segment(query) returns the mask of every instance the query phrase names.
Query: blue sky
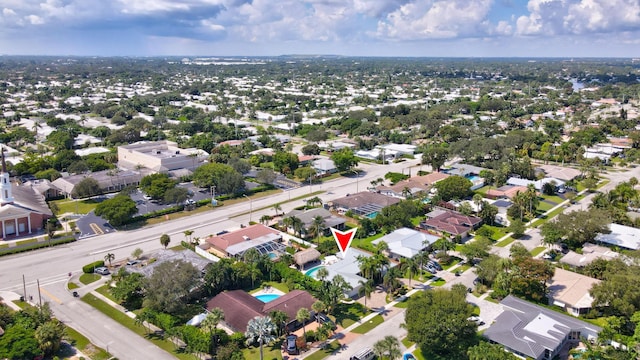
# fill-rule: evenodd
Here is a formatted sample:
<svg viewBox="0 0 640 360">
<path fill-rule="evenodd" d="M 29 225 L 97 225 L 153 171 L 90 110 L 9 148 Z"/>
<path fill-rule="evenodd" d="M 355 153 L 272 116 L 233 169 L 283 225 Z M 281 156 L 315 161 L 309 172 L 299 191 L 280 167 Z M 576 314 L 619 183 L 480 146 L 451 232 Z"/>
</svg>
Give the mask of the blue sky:
<svg viewBox="0 0 640 360">
<path fill-rule="evenodd" d="M 352 56 L 408 56 L 519 57 L 640 57 L 640 0 L 45 0 L 0 0 L 0 53 L 32 55 L 124 55 L 147 56 L 166 55 L 189 56 L 266 56 L 288 54 L 332 54 Z"/>
</svg>

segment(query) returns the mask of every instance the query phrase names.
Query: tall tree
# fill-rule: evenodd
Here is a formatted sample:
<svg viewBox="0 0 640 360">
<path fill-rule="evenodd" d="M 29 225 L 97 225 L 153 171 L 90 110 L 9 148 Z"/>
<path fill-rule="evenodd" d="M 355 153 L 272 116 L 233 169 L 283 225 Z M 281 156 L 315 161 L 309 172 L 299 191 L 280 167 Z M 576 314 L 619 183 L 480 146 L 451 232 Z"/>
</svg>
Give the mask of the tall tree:
<svg viewBox="0 0 640 360">
<path fill-rule="evenodd" d="M 112 266 L 112 262 L 115 258 L 115 254 L 111 253 L 107 253 L 104 257 L 104 260 L 108 262 L 110 267 Z"/>
<path fill-rule="evenodd" d="M 169 244 L 171 240 L 169 235 L 167 234 L 162 234 L 160 238 L 160 242 L 162 246 L 166 249 Z"/>
<path fill-rule="evenodd" d="M 301 308 L 297 311 L 296 316 L 296 320 L 302 323 L 303 329 L 303 334 L 306 344 L 306 323 L 310 317 L 311 316 L 309 310 L 306 308 Z"/>
<path fill-rule="evenodd" d="M 247 330 L 245 333 L 245 337 L 250 340 L 256 341 L 259 343 L 260 355 L 260 360 L 264 360 L 263 347 L 264 344 L 268 344 L 275 340 L 272 333 L 276 331 L 276 327 L 271 318 L 267 316 L 263 317 L 258 316 L 249 321 L 247 326 Z"/>
<path fill-rule="evenodd" d="M 120 194 L 110 199 L 108 199 L 98 204 L 95 210 L 95 214 L 104 218 L 112 225 L 119 226 L 124 224 L 135 215 L 138 211 L 136 204 L 129 196 Z"/>
<path fill-rule="evenodd" d="M 376 342 L 373 346 L 374 353 L 380 358 L 383 359 L 395 360 L 402 356 L 402 353 L 400 349 L 400 344 L 397 338 L 393 336 L 389 335 Z"/>
<path fill-rule="evenodd" d="M 431 291 L 419 292 L 410 298 L 405 318 L 405 325 L 408 332 L 408 339 L 423 347 L 448 358 L 462 358 L 465 351 L 476 339 L 477 324 L 467 320 L 473 313 L 473 308 L 466 300 L 467 291 L 465 286 L 454 285 L 451 290 L 438 289 Z"/>
<path fill-rule="evenodd" d="M 218 346 L 217 327 L 220 322 L 224 320 L 224 313 L 222 309 L 218 308 L 212 308 L 207 314 L 205 318 L 200 325 L 203 330 L 208 333 L 210 339 L 211 347 L 210 352 L 215 358 L 217 348 Z"/>
<path fill-rule="evenodd" d="M 199 284 L 201 275 L 200 271 L 190 263 L 180 260 L 161 263 L 155 267 L 152 274 L 147 280 L 145 284 L 145 296 L 143 305 L 152 309 L 172 314 L 184 309 L 185 299 L 187 299 L 194 287 L 194 284 Z"/>
</svg>

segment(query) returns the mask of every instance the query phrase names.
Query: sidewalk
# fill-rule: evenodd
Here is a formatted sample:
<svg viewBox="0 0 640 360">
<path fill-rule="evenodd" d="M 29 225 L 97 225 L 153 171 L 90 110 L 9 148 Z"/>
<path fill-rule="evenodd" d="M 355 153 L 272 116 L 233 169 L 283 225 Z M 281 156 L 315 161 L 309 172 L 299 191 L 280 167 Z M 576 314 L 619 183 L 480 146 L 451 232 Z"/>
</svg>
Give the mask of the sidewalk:
<svg viewBox="0 0 640 360">
<path fill-rule="evenodd" d="M 386 304 L 384 307 L 372 312 L 354 323 L 340 332 L 333 335 L 331 339 L 327 341 L 325 345 L 329 344 L 335 341 L 341 341 L 342 345 L 348 345 L 349 343 L 354 337 L 346 336 L 356 328 L 369 321 L 375 316 L 391 312 L 397 303 L 408 300 L 407 298 L 420 291 L 421 291 L 433 282 L 433 278 L 425 282 L 416 284 L 421 284 L 420 287 L 412 289 L 402 296 Z M 298 359 L 303 359 L 311 355 L 320 350 L 320 347 L 316 347 L 299 356 Z M 383 323 L 377 326 L 384 326 L 384 321 Z M 384 319 L 386 321 L 391 317 L 388 317 Z M 415 349 L 415 345 L 411 347 Z"/>
</svg>

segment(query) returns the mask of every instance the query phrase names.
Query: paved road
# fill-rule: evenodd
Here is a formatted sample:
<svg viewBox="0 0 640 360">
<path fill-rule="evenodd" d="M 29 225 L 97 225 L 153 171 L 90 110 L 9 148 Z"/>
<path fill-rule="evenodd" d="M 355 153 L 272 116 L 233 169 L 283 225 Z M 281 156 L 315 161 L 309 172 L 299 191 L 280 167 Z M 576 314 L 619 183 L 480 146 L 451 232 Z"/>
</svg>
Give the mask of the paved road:
<svg viewBox="0 0 640 360">
<path fill-rule="evenodd" d="M 388 318 L 381 324 L 364 335 L 360 336 L 347 345 L 346 349 L 342 350 L 338 353 L 325 358 L 326 359 L 342 359 L 346 360 L 360 350 L 367 347 L 372 348 L 373 344 L 378 341 L 389 335 L 396 337 L 397 339 L 401 339 L 405 337 L 407 333 L 406 329 L 405 329 L 400 326 L 404 321 L 404 315 L 407 310 L 401 309 L 403 310 Z M 403 352 L 407 349 L 401 343 L 401 349 Z"/>
<path fill-rule="evenodd" d="M 69 272 L 78 273 L 82 266 L 93 261 L 103 259 L 107 253 L 114 253 L 117 259 L 128 258 L 135 248 L 141 248 L 146 254 L 160 249 L 159 236 L 166 233 L 171 236 L 171 244 L 177 244 L 184 239 L 184 230 L 194 230 L 193 236 L 202 238 L 220 231 L 237 228 L 242 224 L 247 224 L 251 219 L 255 221 L 265 214 L 273 215 L 272 204 L 281 203 L 283 211 L 288 211 L 302 204 L 302 200 L 287 202 L 292 198 L 306 195 L 316 191 L 324 191 L 319 197 L 325 202 L 366 188 L 371 180 L 381 177 L 389 171 L 409 173 L 408 168 L 418 163 L 418 159 L 405 162 L 381 166 L 364 163 L 358 167 L 364 171 L 355 181 L 351 178 L 340 178 L 321 185 L 306 186 L 271 196 L 221 207 L 211 211 L 139 229 L 115 232 L 84 239 L 73 243 L 46 249 L 3 257 L 0 263 L 0 291 L 12 291 L 23 295 L 23 275 L 25 280 L 27 299 L 30 295 L 37 301 L 38 293 L 36 283 L 39 279 L 44 301 L 50 302 L 56 315 L 85 334 L 97 345 L 107 348 L 116 356 L 123 359 L 163 359 L 171 356 L 154 345 L 126 330 L 114 321 L 74 298 L 68 293 L 65 287 Z"/>
</svg>

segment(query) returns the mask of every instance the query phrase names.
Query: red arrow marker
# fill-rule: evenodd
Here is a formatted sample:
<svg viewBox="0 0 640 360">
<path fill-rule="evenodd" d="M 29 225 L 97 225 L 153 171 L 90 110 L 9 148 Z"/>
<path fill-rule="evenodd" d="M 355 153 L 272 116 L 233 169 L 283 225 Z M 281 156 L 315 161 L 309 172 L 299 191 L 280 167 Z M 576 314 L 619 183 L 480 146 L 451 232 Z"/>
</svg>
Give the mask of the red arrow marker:
<svg viewBox="0 0 640 360">
<path fill-rule="evenodd" d="M 344 258 L 344 256 L 349 248 L 357 230 L 357 227 L 344 232 L 338 230 L 330 227 L 332 233 L 341 252 Z"/>
</svg>

